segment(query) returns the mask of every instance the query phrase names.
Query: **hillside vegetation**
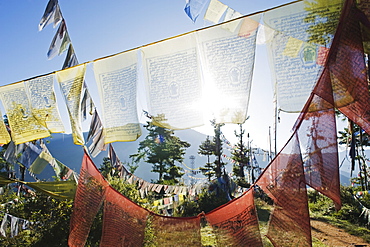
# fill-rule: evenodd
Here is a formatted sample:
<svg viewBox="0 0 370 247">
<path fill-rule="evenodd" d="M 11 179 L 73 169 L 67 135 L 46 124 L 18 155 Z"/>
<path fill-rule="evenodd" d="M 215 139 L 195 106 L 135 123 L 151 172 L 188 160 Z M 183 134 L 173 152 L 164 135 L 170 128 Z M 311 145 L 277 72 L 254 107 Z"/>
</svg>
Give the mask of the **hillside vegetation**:
<svg viewBox="0 0 370 247">
<path fill-rule="evenodd" d="M 9 214 L 32 222 L 27 229 L 23 230 L 19 229 L 18 235 L 11 237 L 9 226 L 6 233 L 7 237 L 0 236 L 0 246 L 67 246 L 67 242 L 69 231 L 69 222 L 73 206 L 73 200 L 58 200 L 44 194 L 32 192 L 28 190 L 22 190 L 18 193 L 9 187 L 5 186 L 2 190 L 0 216 L 4 217 L 5 212 Z M 359 236 L 368 243 L 370 243 L 370 225 L 369 219 L 364 213 L 364 207 L 370 208 L 370 194 L 365 194 L 358 200 L 353 197 L 356 192 L 356 188 L 348 187 L 341 187 L 341 193 L 343 205 L 341 210 L 335 211 L 332 201 L 314 191 L 309 191 L 309 205 L 311 218 L 327 222 L 344 230 L 353 235 Z M 187 201 L 179 207 L 176 214 L 179 216 L 192 215 L 197 214 L 199 210 L 204 210 L 209 211 L 223 203 L 223 200 L 216 200 L 216 196 L 204 191 L 199 197 L 197 202 L 193 202 Z M 117 190 L 142 206 L 152 209 L 151 198 L 142 199 L 133 185 L 123 183 L 118 178 L 110 178 L 110 182 Z M 256 201 L 262 236 L 266 234 L 270 211 L 272 208 L 270 201 L 257 198 Z M 99 241 L 101 236 L 102 222 L 102 211 L 96 218 L 91 230 L 86 246 L 99 246 Z M 202 242 L 203 246 L 215 246 L 215 238 L 209 225 L 204 224 L 202 228 Z M 313 238 L 313 246 L 327 246 L 320 242 L 320 240 Z M 151 236 L 150 231 L 146 233 L 147 237 L 146 245 L 150 246 L 150 240 Z M 267 238 L 263 238 L 265 246 L 271 246 Z"/>
</svg>

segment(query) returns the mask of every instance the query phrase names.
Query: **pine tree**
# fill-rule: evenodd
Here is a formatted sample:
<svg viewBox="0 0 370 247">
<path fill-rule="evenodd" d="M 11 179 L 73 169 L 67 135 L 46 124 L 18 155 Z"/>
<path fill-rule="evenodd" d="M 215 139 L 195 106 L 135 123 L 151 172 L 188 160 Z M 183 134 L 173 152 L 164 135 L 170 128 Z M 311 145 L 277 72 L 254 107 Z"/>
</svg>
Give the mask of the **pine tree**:
<svg viewBox="0 0 370 247">
<path fill-rule="evenodd" d="M 158 173 L 159 177 L 157 183 L 166 184 L 175 184 L 179 183 L 179 179 L 184 175 L 182 168 L 176 165 L 176 162 L 182 162 L 184 158 L 186 148 L 190 147 L 189 143 L 181 140 L 174 135 L 174 131 L 154 125 L 152 122 L 148 122 L 144 127 L 148 130 L 148 134 L 143 141 L 139 143 L 138 153 L 129 156 L 137 163 L 142 160 L 148 163 L 152 164 L 152 172 Z"/>
<path fill-rule="evenodd" d="M 223 147 L 222 149 L 223 142 L 221 139 L 221 127 L 225 124 L 216 123 L 216 121 L 212 119 L 211 123 L 214 128 L 214 131 L 215 135 L 213 139 L 214 144 L 215 142 L 215 146 L 214 155 L 216 156 L 216 160 L 214 162 L 215 166 L 214 169 L 216 178 L 220 178 L 223 174 L 222 173 L 224 170 L 224 166 L 226 165 L 222 160 L 222 153 Z"/>
<path fill-rule="evenodd" d="M 202 155 L 207 156 L 207 162 L 205 166 L 199 168 L 203 174 L 204 175 L 208 178 L 208 181 L 211 181 L 212 178 L 215 174 L 214 167 L 214 163 L 212 162 L 211 164 L 210 160 L 210 156 L 214 154 L 216 149 L 215 144 L 215 143 L 210 140 L 208 135 L 206 139 L 204 142 L 202 142 L 198 149 L 198 154 Z"/>
<path fill-rule="evenodd" d="M 244 168 L 249 166 L 250 162 L 248 154 L 250 150 L 248 148 L 245 144 L 243 140 L 243 139 L 245 132 L 242 127 L 242 124 L 239 124 L 240 128 L 240 130 L 239 135 L 235 130 L 235 135 L 238 139 L 238 141 L 231 153 L 231 157 L 235 162 L 233 166 L 233 171 L 235 178 L 236 176 L 236 181 L 240 186 L 244 187 L 248 187 L 251 185 L 246 181 L 245 177 Z"/>
</svg>

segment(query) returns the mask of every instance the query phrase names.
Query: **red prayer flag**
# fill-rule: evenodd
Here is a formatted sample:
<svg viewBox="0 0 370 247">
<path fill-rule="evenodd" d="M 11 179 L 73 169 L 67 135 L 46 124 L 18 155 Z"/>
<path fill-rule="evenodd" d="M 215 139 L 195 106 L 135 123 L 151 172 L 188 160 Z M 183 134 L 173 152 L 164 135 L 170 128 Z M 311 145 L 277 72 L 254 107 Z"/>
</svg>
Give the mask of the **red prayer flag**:
<svg viewBox="0 0 370 247">
<path fill-rule="evenodd" d="M 70 232 L 68 240 L 68 245 L 71 246 L 86 246 L 85 245 L 91 226 L 96 215 L 101 206 L 105 196 L 106 189 L 109 185 L 108 183 L 100 173 L 89 156 L 85 151 L 82 162 L 75 199 L 74 201 L 73 210 L 70 223 Z"/>
<path fill-rule="evenodd" d="M 109 247 L 114 246 L 143 246 L 146 225 L 149 212 L 127 198 L 111 187 L 108 187 L 106 193 L 104 205 L 103 226 L 102 238 L 100 244 L 101 247 L 105 246 Z"/>
<path fill-rule="evenodd" d="M 240 197 L 235 199 L 224 205 L 212 211 L 205 216 L 207 221 L 210 223 L 214 230 L 217 240 L 217 246 L 263 246 L 258 223 L 257 214 L 254 203 L 253 191 L 250 190 Z"/>
<path fill-rule="evenodd" d="M 305 179 L 303 171 L 303 164 L 298 139 L 295 133 L 284 148 L 275 158 L 272 162 L 264 171 L 260 178 L 256 183 L 267 195 L 273 199 L 275 207 L 270 217 L 269 226 L 267 236 L 275 246 L 311 246 L 311 232 Z"/>
</svg>

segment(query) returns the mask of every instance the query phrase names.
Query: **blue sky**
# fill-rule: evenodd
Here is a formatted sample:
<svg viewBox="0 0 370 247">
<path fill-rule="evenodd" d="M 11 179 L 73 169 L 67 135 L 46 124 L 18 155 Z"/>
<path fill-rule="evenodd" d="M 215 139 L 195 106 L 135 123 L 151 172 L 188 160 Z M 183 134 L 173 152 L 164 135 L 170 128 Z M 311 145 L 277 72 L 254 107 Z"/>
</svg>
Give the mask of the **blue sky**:
<svg viewBox="0 0 370 247">
<path fill-rule="evenodd" d="M 190 31 L 198 29 L 213 24 L 203 20 L 205 9 L 194 24 L 184 12 L 185 0 L 135 1 L 87 0 L 72 1 L 60 0 L 59 3 L 71 40 L 80 63 L 86 62 L 147 44 Z M 0 21 L 1 25 L 0 40 L 0 86 L 20 81 L 61 69 L 66 53 L 49 60 L 46 55 L 56 30 L 50 25 L 40 32 L 38 30 L 38 25 L 47 4 L 48 0 L 0 0 Z M 255 115 L 266 115 L 262 125 L 246 126 L 247 130 L 251 135 L 254 144 L 266 148 L 268 147 L 268 128 L 272 123 L 272 102 L 271 83 L 267 67 L 257 67 L 254 80 L 261 85 L 253 90 L 251 99 L 254 103 L 254 107 L 250 107 L 251 122 Z M 274 0 L 253 1 L 251 0 L 223 0 L 222 2 L 242 14 L 250 14 L 268 9 L 292 1 Z M 283 116 L 281 125 L 288 130 L 282 134 L 280 148 L 289 137 L 289 130 L 295 117 L 288 116 L 286 124 Z M 257 51 L 256 63 L 266 63 L 266 57 L 264 51 Z M 233 126 L 224 129 L 225 135 L 233 141 Z M 61 115 L 65 114 L 61 108 Z M 59 102 L 63 102 L 60 97 Z"/>
<path fill-rule="evenodd" d="M 120 52 L 156 41 L 210 25 L 202 19 L 203 15 L 194 23 L 184 13 L 185 0 L 141 1 L 84 0 L 74 1 L 60 0 L 59 4 L 67 25 L 68 30 L 78 58 L 80 63 Z M 0 68 L 0 85 L 4 85 L 61 69 L 66 53 L 51 60 L 47 59 L 46 54 L 56 30 L 50 25 L 40 32 L 38 30 L 38 24 L 43 14 L 48 0 L 22 0 L 14 1 L 0 0 L 0 19 L 1 23 L 0 42 L 0 53 L 1 57 Z M 288 2 L 279 0 L 270 1 L 232 0 L 221 1 L 242 14 L 253 13 Z"/>
</svg>

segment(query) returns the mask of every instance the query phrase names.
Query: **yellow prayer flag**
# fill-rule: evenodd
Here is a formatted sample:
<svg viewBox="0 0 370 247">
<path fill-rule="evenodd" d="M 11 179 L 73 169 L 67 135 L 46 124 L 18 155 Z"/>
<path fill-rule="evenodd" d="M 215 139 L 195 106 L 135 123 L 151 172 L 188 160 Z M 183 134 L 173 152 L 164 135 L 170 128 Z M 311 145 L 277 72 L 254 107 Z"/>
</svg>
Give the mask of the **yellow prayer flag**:
<svg viewBox="0 0 370 247">
<path fill-rule="evenodd" d="M 41 139 L 50 136 L 50 133 L 47 128 L 42 125 L 34 116 L 31 109 L 25 87 L 23 82 L 18 82 L 18 83 L 7 85 L 0 88 L 0 97 L 5 108 L 11 130 L 11 135 L 13 140 L 15 144 L 19 144 L 38 139 Z"/>
<path fill-rule="evenodd" d="M 155 200 L 153 203 L 154 206 L 159 206 L 160 202 L 159 200 Z"/>
<path fill-rule="evenodd" d="M 179 196 L 179 200 L 180 202 L 184 201 L 185 197 L 184 194 L 180 193 Z"/>
<path fill-rule="evenodd" d="M 0 185 L 3 186 L 8 184 L 17 182 L 17 180 L 12 179 L 5 177 L 1 175 L 0 176 Z"/>
<path fill-rule="evenodd" d="M 291 37 L 289 37 L 288 41 L 285 48 L 283 52 L 283 55 L 291 57 L 297 57 L 300 50 L 304 42 L 301 40 Z"/>
<path fill-rule="evenodd" d="M 4 122 L 2 121 L 4 123 L 0 123 L 0 144 L 5 144 L 9 143 L 11 139 L 10 138 L 9 132 L 8 131 L 6 127 Z M 3 116 L 1 112 L 0 110 L 0 116 Z"/>
<path fill-rule="evenodd" d="M 81 119 L 81 105 L 82 89 L 86 67 L 85 63 L 80 65 L 60 71 L 56 72 L 57 79 L 66 103 L 70 119 L 71 126 L 73 139 L 75 144 L 80 145 L 84 145 L 84 140 L 82 132 Z"/>
<path fill-rule="evenodd" d="M 23 182 L 23 183 L 32 188 L 36 190 L 47 194 L 55 198 L 60 199 L 74 199 L 74 197 L 76 192 L 76 188 L 77 186 L 75 181 L 73 180 L 68 180 L 67 181 L 63 181 L 41 182 Z"/>
</svg>

